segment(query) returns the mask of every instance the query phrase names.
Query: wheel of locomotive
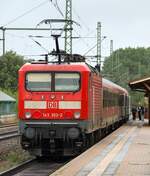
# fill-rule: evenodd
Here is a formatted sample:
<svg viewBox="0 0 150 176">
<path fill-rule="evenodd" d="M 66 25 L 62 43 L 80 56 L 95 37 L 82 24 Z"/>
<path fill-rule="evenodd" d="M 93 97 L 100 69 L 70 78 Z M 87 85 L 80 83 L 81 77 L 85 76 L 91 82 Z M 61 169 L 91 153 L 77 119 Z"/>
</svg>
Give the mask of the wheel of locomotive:
<svg viewBox="0 0 150 176">
<path fill-rule="evenodd" d="M 107 134 L 107 132 L 106 127 L 101 130 L 102 132 L 102 134 L 101 135 L 103 139 Z"/>
<path fill-rule="evenodd" d="M 94 145 L 95 142 L 94 133 L 93 131 L 91 134 L 90 132 L 90 146 Z"/>
<path fill-rule="evenodd" d="M 85 149 L 89 148 L 90 142 L 89 138 L 89 134 L 86 134 L 85 137 Z"/>
</svg>

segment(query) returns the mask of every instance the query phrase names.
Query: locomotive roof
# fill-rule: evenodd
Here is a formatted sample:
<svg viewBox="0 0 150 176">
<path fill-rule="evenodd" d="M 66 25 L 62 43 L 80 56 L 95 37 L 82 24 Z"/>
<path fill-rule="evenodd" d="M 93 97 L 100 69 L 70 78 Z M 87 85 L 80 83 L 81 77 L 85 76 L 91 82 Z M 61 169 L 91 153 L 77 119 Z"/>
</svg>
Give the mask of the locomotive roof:
<svg viewBox="0 0 150 176">
<path fill-rule="evenodd" d="M 119 91 L 123 91 L 124 93 L 128 94 L 127 90 L 116 84 L 111 81 L 104 78 L 102 79 L 103 85 L 103 86 L 107 88 L 108 87 L 114 88 L 115 89 Z"/>
<path fill-rule="evenodd" d="M 89 72 L 91 71 L 97 73 L 98 73 L 96 69 L 95 68 L 91 66 L 86 63 L 83 63 L 79 62 L 77 63 L 72 63 L 66 64 L 68 63 L 62 64 L 51 64 L 35 63 L 36 64 L 31 63 L 27 63 L 22 66 L 19 71 L 43 71 L 41 70 L 46 71 L 54 71 L 52 70 L 56 71 L 54 70 L 62 71 L 66 71 L 66 69 L 69 71 L 89 71 Z"/>
</svg>

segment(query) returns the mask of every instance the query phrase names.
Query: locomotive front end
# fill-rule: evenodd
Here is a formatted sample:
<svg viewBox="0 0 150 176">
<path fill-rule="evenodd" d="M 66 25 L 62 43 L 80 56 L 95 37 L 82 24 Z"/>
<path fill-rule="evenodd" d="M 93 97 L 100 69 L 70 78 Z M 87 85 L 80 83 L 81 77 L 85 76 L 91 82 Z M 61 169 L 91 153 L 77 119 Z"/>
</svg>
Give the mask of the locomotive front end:
<svg viewBox="0 0 150 176">
<path fill-rule="evenodd" d="M 87 76 L 89 72 L 81 70 L 84 68 L 77 68 L 77 66 L 64 65 L 42 65 L 26 64 L 19 72 L 19 114 L 20 124 L 21 144 L 24 149 L 29 150 L 30 153 L 37 156 L 59 154 L 64 155 L 73 153 L 75 154 L 78 149 L 83 147 L 84 132 L 86 128 L 86 124 L 85 121 L 88 117 L 88 113 L 86 107 L 88 107 L 87 93 L 88 87 L 88 81 Z"/>
</svg>

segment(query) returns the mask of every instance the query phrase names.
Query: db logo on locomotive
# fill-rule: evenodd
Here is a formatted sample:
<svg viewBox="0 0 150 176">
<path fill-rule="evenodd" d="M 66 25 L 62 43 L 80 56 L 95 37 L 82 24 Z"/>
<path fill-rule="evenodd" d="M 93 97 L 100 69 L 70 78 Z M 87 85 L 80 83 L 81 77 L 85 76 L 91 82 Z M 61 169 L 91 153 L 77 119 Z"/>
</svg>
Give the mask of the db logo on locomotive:
<svg viewBox="0 0 150 176">
<path fill-rule="evenodd" d="M 52 101 L 50 102 L 48 102 L 48 108 L 51 109 L 57 109 L 58 107 L 58 102 L 54 101 L 56 102 Z"/>
</svg>

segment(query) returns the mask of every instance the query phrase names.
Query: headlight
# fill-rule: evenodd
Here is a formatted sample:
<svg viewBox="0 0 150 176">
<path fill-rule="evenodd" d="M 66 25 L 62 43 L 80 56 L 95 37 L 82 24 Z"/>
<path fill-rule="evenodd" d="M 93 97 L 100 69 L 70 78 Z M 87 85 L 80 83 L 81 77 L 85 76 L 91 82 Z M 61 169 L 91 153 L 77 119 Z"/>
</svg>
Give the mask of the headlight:
<svg viewBox="0 0 150 176">
<path fill-rule="evenodd" d="M 77 139 L 79 136 L 80 132 L 78 128 L 76 128 L 72 127 L 74 128 L 69 128 L 67 133 L 69 138 L 72 139 Z"/>
<path fill-rule="evenodd" d="M 80 112 L 75 112 L 74 114 L 74 118 L 77 119 L 81 118 L 80 117 Z"/>
<path fill-rule="evenodd" d="M 32 118 L 31 117 L 31 113 L 30 112 L 26 112 L 25 114 L 25 118 L 28 119 Z"/>
<path fill-rule="evenodd" d="M 35 129 L 33 128 L 29 128 L 31 127 L 27 128 L 25 132 L 25 136 L 29 139 L 33 139 L 35 136 Z"/>
</svg>

